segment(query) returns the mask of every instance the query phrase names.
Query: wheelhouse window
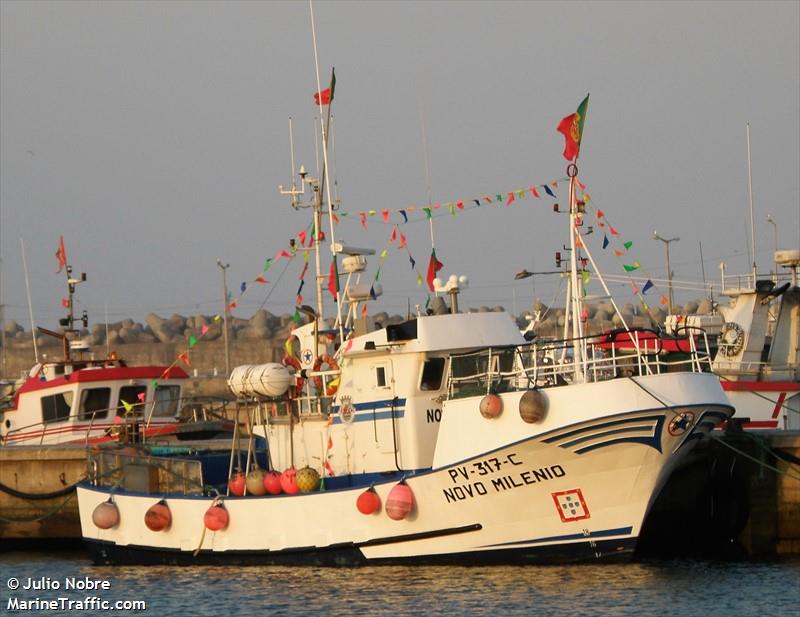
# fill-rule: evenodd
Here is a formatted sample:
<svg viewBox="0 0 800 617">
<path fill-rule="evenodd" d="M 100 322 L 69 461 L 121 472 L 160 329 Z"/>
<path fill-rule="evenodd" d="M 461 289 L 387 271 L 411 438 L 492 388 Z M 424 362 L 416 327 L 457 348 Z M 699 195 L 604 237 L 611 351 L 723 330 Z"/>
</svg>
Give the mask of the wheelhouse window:
<svg viewBox="0 0 800 617">
<path fill-rule="evenodd" d="M 66 391 L 55 395 L 45 396 L 41 398 L 42 417 L 44 423 L 57 422 L 67 420 L 69 417 L 74 396 L 72 391 Z"/>
<path fill-rule="evenodd" d="M 142 415 L 144 408 L 144 402 L 146 395 L 146 386 L 138 386 L 125 386 L 120 388 L 117 406 L 117 415 L 124 416 L 126 412 L 124 402 L 132 407 L 132 413 L 136 415 Z"/>
<path fill-rule="evenodd" d="M 376 366 L 376 383 L 377 387 L 382 388 L 387 387 L 386 374 L 386 370 L 385 366 Z"/>
<path fill-rule="evenodd" d="M 180 386 L 158 386 L 155 392 L 155 404 L 153 412 L 153 416 L 159 418 L 170 417 L 174 417 L 177 413 L 180 395 Z"/>
<path fill-rule="evenodd" d="M 81 397 L 79 415 L 79 420 L 87 420 L 105 418 L 108 416 L 110 405 L 111 388 L 106 387 L 100 388 L 90 388 L 83 391 Z"/>
<path fill-rule="evenodd" d="M 429 358 L 424 362 L 420 385 L 420 389 L 424 391 L 438 391 L 441 387 L 443 377 L 445 362 L 445 358 Z"/>
</svg>

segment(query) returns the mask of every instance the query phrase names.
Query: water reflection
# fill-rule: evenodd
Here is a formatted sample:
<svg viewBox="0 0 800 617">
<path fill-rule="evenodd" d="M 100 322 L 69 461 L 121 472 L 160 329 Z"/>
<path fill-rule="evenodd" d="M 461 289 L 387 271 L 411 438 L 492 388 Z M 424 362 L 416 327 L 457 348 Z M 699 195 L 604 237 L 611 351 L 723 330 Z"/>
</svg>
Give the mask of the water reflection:
<svg viewBox="0 0 800 617">
<path fill-rule="evenodd" d="M 800 561 L 772 564 L 665 561 L 618 565 L 451 567 L 366 567 L 362 568 L 210 567 L 197 568 L 153 567 L 93 567 L 83 554 L 37 555 L 14 553 L 0 556 L 0 586 L 9 576 L 62 578 L 69 575 L 110 580 L 113 589 L 100 595 L 107 599 L 146 599 L 150 610 L 189 616 L 242 614 L 255 615 L 467 615 L 561 615 L 700 614 L 718 616 L 753 614 L 796 615 L 800 600 Z M 0 598 L 7 598 L 5 588 Z"/>
</svg>

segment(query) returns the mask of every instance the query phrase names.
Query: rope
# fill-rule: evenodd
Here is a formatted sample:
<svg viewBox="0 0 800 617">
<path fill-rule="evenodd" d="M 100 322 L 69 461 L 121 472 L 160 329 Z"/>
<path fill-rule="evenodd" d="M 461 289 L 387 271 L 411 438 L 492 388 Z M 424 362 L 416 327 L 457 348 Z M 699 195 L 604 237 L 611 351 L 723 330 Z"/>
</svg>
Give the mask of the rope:
<svg viewBox="0 0 800 617">
<path fill-rule="evenodd" d="M 757 464 L 773 471 L 779 474 L 784 475 L 795 480 L 800 481 L 800 476 L 795 475 L 787 471 L 783 471 L 762 461 L 751 455 L 735 447 L 723 440 L 720 436 L 712 435 L 712 438 L 716 439 L 721 444 L 747 459 L 748 459 Z"/>
<path fill-rule="evenodd" d="M 28 493 L 14 489 L 0 482 L 0 491 L 4 492 L 12 496 L 20 499 L 35 500 L 45 500 L 65 496 L 74 491 L 77 484 L 86 479 L 86 476 L 84 476 L 74 483 L 59 490 L 46 493 Z"/>
<path fill-rule="evenodd" d="M 792 463 L 796 464 L 800 464 L 800 459 L 783 450 L 772 448 L 764 437 L 751 433 L 744 432 L 744 434 L 755 442 L 763 451 L 784 461 L 791 467 Z M 796 470 L 791 470 L 800 472 L 800 469 Z"/>
</svg>

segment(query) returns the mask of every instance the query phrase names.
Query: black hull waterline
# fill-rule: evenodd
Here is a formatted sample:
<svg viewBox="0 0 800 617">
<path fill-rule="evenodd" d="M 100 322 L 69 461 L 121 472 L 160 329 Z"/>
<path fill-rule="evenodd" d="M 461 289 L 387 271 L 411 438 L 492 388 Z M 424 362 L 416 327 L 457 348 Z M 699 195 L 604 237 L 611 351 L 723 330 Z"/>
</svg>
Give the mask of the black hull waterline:
<svg viewBox="0 0 800 617">
<path fill-rule="evenodd" d="M 383 559 L 367 559 L 357 545 L 350 543 L 323 548 L 315 547 L 270 551 L 222 551 L 202 550 L 196 554 L 186 551 L 131 545 L 122 546 L 97 540 L 84 540 L 95 565 L 173 565 L 178 566 L 223 565 L 250 566 L 270 565 L 335 567 L 340 566 L 389 565 L 525 565 L 564 564 L 584 562 L 602 563 L 631 561 L 637 538 L 619 539 L 585 541 L 539 547 L 526 547 L 509 549 L 467 552 L 455 554 L 435 554 Z"/>
</svg>

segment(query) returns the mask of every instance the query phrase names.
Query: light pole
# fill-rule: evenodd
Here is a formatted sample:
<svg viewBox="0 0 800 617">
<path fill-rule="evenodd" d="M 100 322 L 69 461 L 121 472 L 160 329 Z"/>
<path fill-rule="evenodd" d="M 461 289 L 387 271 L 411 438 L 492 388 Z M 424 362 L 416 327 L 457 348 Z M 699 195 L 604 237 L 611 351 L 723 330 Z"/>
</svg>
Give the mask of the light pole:
<svg viewBox="0 0 800 617">
<path fill-rule="evenodd" d="M 226 378 L 230 376 L 230 360 L 229 349 L 228 326 L 228 297 L 226 271 L 230 266 L 230 264 L 223 264 L 220 259 L 217 259 L 217 264 L 220 268 L 222 272 L 223 292 L 223 337 L 225 353 L 225 362 Z"/>
<path fill-rule="evenodd" d="M 680 241 L 679 237 L 667 239 L 662 237 L 654 230 L 653 235 L 654 239 L 664 242 L 666 250 L 666 262 L 668 281 L 668 310 L 671 315 L 673 311 L 673 302 L 674 304 L 672 281 L 672 273 L 670 263 L 670 258 L 669 245 L 671 242 Z"/>
<path fill-rule="evenodd" d="M 767 221 L 773 225 L 774 237 L 774 248 L 773 261 L 776 257 L 775 253 L 776 254 L 778 250 L 778 236 L 777 225 L 771 214 L 767 214 Z M 775 280 L 777 284 L 778 278 L 778 265 L 777 261 L 774 262 L 775 270 Z"/>
</svg>

